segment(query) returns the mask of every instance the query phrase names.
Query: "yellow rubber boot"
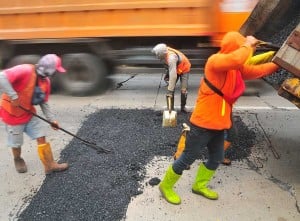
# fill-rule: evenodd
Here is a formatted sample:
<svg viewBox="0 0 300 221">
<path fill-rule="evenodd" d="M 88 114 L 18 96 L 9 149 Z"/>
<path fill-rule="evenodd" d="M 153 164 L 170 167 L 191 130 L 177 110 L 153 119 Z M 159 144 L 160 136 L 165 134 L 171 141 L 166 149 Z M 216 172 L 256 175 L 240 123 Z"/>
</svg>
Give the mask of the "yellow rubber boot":
<svg viewBox="0 0 300 221">
<path fill-rule="evenodd" d="M 173 189 L 174 186 L 181 176 L 177 174 L 173 171 L 172 164 L 167 170 L 164 178 L 160 183 L 159 187 L 160 191 L 165 199 L 170 203 L 177 205 L 181 203 L 181 201 L 180 197 Z"/>
<path fill-rule="evenodd" d="M 203 163 L 201 163 L 198 169 L 195 181 L 192 187 L 192 191 L 193 193 L 201 195 L 209 199 L 215 200 L 218 199 L 218 193 L 212 190 L 207 187 L 208 182 L 210 181 L 213 176 L 215 172 L 215 170 L 211 170 L 207 169 Z"/>
<path fill-rule="evenodd" d="M 54 161 L 52 151 L 49 143 L 44 143 L 46 144 L 42 144 L 38 145 L 38 152 L 40 159 L 42 162 L 45 168 L 45 174 L 49 174 L 53 172 L 59 172 L 68 169 L 68 164 L 66 163 L 62 163 L 60 164 Z"/>
</svg>

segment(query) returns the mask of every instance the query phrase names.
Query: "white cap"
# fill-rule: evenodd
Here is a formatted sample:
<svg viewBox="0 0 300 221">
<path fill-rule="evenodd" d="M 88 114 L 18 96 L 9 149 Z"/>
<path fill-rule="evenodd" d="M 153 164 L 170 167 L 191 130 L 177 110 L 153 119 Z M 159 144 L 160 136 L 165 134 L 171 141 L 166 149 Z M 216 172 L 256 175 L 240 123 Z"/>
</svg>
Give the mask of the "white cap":
<svg viewBox="0 0 300 221">
<path fill-rule="evenodd" d="M 161 44 L 157 44 L 152 50 L 152 54 L 153 53 L 158 57 L 163 57 L 166 53 L 167 55 L 167 45 L 163 43 L 159 43 Z"/>
</svg>

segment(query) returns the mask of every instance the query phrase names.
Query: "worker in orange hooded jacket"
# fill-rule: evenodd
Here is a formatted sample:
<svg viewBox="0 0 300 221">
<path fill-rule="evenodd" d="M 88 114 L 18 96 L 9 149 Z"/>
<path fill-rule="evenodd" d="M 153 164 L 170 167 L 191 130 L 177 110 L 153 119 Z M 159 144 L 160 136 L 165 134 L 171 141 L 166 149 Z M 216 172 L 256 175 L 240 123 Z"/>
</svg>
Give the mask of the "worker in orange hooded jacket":
<svg viewBox="0 0 300 221">
<path fill-rule="evenodd" d="M 173 187 L 182 175 L 183 171 L 199 157 L 204 148 L 208 147 L 208 158 L 206 162 L 201 163 L 198 169 L 195 180 L 192 186 L 192 192 L 213 200 L 218 199 L 218 193 L 208 188 L 207 185 L 215 173 L 216 170 L 224 158 L 224 130 L 231 128 L 232 105 L 243 92 L 245 88 L 244 80 L 255 79 L 271 74 L 280 68 L 272 62 L 268 62 L 260 65 L 250 65 L 246 64 L 247 60 L 252 56 L 253 52 L 260 41 L 252 36 L 243 37 L 239 32 L 228 32 L 222 39 L 220 51 L 209 57 L 206 63 L 204 71 L 204 78 L 201 80 L 195 107 L 190 119 L 190 131 L 187 135 L 186 139 L 185 148 L 181 156 L 168 167 L 163 179 L 160 183 L 159 188 L 163 196 L 169 203 L 176 204 L 181 204 L 180 196 L 174 191 Z"/>
</svg>

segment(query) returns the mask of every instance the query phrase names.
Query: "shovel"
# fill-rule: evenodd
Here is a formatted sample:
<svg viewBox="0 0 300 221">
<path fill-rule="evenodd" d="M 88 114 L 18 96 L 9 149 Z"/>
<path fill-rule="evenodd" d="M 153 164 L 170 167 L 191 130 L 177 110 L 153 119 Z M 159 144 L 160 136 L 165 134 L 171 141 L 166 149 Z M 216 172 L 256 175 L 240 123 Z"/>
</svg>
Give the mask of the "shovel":
<svg viewBox="0 0 300 221">
<path fill-rule="evenodd" d="M 259 42 L 257 46 L 259 48 L 265 48 L 265 49 L 278 51 L 280 48 L 281 47 L 270 42 L 260 41 Z"/>
<path fill-rule="evenodd" d="M 174 110 L 172 110 L 171 105 L 172 107 L 171 102 L 171 97 L 168 96 L 167 99 L 167 104 L 168 110 L 166 110 L 163 112 L 163 116 L 162 127 L 176 127 L 177 123 L 177 112 Z"/>
</svg>

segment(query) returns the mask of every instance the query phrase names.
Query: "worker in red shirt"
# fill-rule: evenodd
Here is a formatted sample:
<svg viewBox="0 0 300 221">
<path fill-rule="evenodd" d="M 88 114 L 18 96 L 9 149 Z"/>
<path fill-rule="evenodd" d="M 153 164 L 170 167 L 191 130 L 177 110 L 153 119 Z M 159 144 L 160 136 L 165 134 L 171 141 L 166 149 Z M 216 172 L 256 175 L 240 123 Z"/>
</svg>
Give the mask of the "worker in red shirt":
<svg viewBox="0 0 300 221">
<path fill-rule="evenodd" d="M 252 36 L 243 37 L 239 32 L 228 32 L 222 39 L 220 50 L 208 58 L 204 70 L 204 76 L 201 80 L 195 107 L 190 119 L 190 131 L 187 133 L 184 152 L 167 169 L 163 179 L 159 184 L 159 188 L 163 196 L 169 203 L 176 204 L 181 204 L 181 197 L 173 190 L 174 186 L 181 177 L 184 171 L 197 160 L 206 147 L 208 150 L 208 158 L 206 162 L 202 162 L 199 167 L 196 174 L 195 180 L 192 186 L 192 192 L 203 196 L 208 199 L 215 200 L 219 198 L 218 193 L 208 187 L 208 184 L 214 175 L 217 169 L 224 158 L 224 131 L 230 128 L 232 124 L 231 118 L 233 105 L 236 101 L 243 93 L 245 89 L 245 85 L 244 80 L 257 79 L 275 72 L 279 69 L 279 66 L 272 62 L 256 65 L 251 65 L 246 63 L 259 43 L 259 40 Z"/>
<path fill-rule="evenodd" d="M 36 113 L 35 105 L 39 105 L 44 115 L 52 124 L 53 129 L 58 129 L 59 125 L 50 109 L 48 102 L 51 87 L 49 78 L 57 72 L 63 73 L 67 71 L 62 67 L 61 60 L 56 54 L 47 54 L 40 59 L 36 65 L 28 64 L 24 64 L 18 65 L 0 72 L 0 90 L 2 93 L 0 111 L 0 116 L 5 125 L 5 127 L 7 134 L 7 146 L 11 148 L 14 160 L 15 167 L 18 173 L 23 173 L 27 172 L 27 167 L 25 162 L 21 155 L 21 147 L 23 144 L 23 134 L 26 133 L 31 139 L 35 139 L 37 142 L 39 157 L 44 166 L 45 172 L 47 174 L 58 171 L 65 171 L 68 167 L 68 163 L 62 163 L 60 164 L 54 161 L 50 145 L 46 140 L 46 135 L 42 121 L 31 113 Z"/>
<path fill-rule="evenodd" d="M 180 109 L 182 113 L 187 113 L 186 104 L 187 100 L 188 88 L 188 83 L 189 73 L 191 68 L 191 64 L 188 58 L 181 52 L 173 48 L 169 47 L 165 43 L 160 43 L 155 46 L 152 50 L 156 57 L 163 62 L 166 68 L 166 74 L 164 78 L 168 85 L 166 97 L 167 97 L 167 106 L 168 107 L 170 106 L 173 111 L 174 109 L 174 95 L 176 83 L 180 78 L 181 88 L 181 107 Z M 168 104 L 169 101 L 171 101 L 171 104 Z"/>
</svg>

